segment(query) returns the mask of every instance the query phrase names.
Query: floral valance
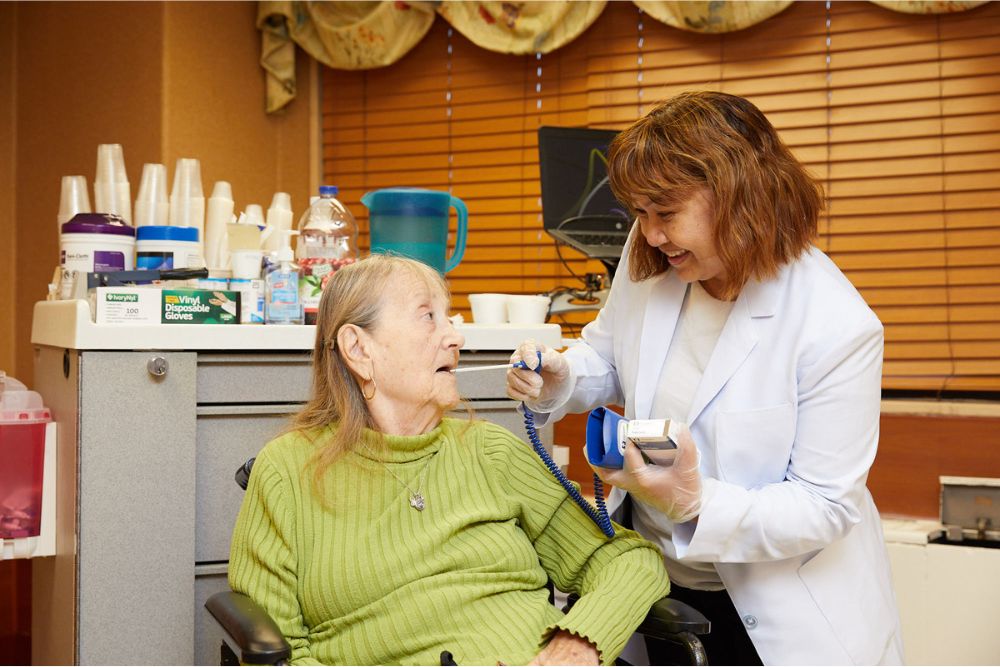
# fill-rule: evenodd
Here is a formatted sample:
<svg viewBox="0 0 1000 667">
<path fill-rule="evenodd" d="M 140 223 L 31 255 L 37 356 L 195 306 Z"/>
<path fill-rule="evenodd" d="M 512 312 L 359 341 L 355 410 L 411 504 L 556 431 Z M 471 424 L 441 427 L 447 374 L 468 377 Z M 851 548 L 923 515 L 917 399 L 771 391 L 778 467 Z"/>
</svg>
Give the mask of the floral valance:
<svg viewBox="0 0 1000 667">
<path fill-rule="evenodd" d="M 548 53 L 566 44 L 584 32 L 603 11 L 607 0 L 584 1 L 572 0 L 517 2 L 445 0 L 438 2 L 367 1 L 320 2 L 296 0 L 263 0 L 259 3 L 257 25 L 262 34 L 261 64 L 267 74 L 267 112 L 283 109 L 295 96 L 295 44 L 322 63 L 334 69 L 368 69 L 391 65 L 412 49 L 425 36 L 437 14 L 477 46 L 497 52 L 515 54 Z M 650 17 L 676 28 L 703 33 L 722 33 L 744 29 L 776 15 L 790 5 L 792 0 L 677 1 L 655 0 L 634 0 L 634 4 Z M 984 4 L 986 0 L 909 1 L 871 0 L 882 8 L 907 13 L 937 13 L 963 11 Z"/>
</svg>

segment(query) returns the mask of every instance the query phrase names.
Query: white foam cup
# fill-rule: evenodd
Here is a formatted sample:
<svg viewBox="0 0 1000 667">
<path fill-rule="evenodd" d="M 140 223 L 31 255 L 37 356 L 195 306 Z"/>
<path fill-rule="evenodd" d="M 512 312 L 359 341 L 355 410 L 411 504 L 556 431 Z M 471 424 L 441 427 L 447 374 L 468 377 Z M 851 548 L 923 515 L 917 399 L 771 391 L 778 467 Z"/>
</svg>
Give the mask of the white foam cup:
<svg viewBox="0 0 1000 667">
<path fill-rule="evenodd" d="M 469 294 L 474 324 L 501 324 L 507 322 L 507 295 L 492 293 Z"/>
<path fill-rule="evenodd" d="M 541 324 L 545 323 L 550 303 L 550 297 L 539 295 L 507 295 L 507 304 L 509 321 L 514 324 Z"/>
<path fill-rule="evenodd" d="M 231 265 L 232 277 L 238 279 L 247 279 L 253 280 L 261 278 L 261 272 L 263 253 L 261 250 L 236 250 L 231 252 Z"/>
</svg>

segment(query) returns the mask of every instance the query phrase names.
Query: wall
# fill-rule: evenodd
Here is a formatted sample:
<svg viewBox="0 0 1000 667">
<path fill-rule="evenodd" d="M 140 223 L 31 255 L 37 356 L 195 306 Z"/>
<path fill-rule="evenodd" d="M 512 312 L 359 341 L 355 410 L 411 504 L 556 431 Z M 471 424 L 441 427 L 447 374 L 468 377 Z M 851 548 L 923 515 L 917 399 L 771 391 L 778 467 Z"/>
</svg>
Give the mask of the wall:
<svg viewBox="0 0 1000 667">
<path fill-rule="evenodd" d="M 1 3 L 0 8 L 0 52 L 0 369 L 13 375 L 14 351 L 14 292 L 15 250 L 16 239 L 14 221 L 15 210 L 14 177 L 15 117 L 14 90 L 16 83 L 14 74 L 16 63 L 13 45 L 16 38 L 14 27 L 19 7 L 13 3 Z"/>
<path fill-rule="evenodd" d="M 122 143 L 133 199 L 137 193 L 143 162 L 166 163 L 171 180 L 177 157 L 199 157 L 206 196 L 216 180 L 230 180 L 238 209 L 255 202 L 267 207 L 275 191 L 290 191 L 294 210 L 301 213 L 318 178 L 310 151 L 310 111 L 315 90 L 306 58 L 298 58 L 299 96 L 283 114 L 268 117 L 264 112 L 264 75 L 259 66 L 259 35 L 255 27 L 257 5 L 253 2 L 173 3 L 0 3 L 0 368 L 31 386 L 33 382 L 33 355 L 30 338 L 33 304 L 44 297 L 58 258 L 57 214 L 61 175 L 84 174 L 92 189 L 98 143 Z M 31 660 L 29 645 L 31 561 L 0 562 L 0 664 L 24 664 Z"/>
<path fill-rule="evenodd" d="M 200 158 L 206 197 L 217 179 L 231 181 L 238 210 L 253 202 L 267 207 L 275 190 L 289 191 L 296 212 L 305 207 L 313 178 L 309 150 L 312 86 L 307 62 L 299 58 L 299 97 L 284 114 L 271 117 L 264 115 L 264 77 L 259 65 L 259 33 L 255 30 L 256 3 L 29 3 L 16 5 L 17 60 L 15 176 L 16 286 L 13 353 L 15 373 L 30 384 L 33 364 L 30 337 L 32 305 L 44 296 L 59 254 L 56 220 L 61 175 L 84 174 L 92 185 L 98 143 L 122 143 L 133 199 L 137 193 L 143 162 L 166 163 L 171 180 L 177 157 Z"/>
</svg>

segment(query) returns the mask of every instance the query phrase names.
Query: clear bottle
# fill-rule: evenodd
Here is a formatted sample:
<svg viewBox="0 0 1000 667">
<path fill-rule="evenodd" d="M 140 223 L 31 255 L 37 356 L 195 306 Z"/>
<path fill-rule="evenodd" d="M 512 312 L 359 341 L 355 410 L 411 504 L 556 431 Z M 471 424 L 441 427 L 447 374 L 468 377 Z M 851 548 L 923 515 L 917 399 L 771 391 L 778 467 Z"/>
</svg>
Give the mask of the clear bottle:
<svg viewBox="0 0 1000 667">
<path fill-rule="evenodd" d="M 300 267 L 294 263 L 294 257 L 291 245 L 291 236 L 299 233 L 294 230 L 283 230 L 284 242 L 277 255 L 277 262 L 266 277 L 265 320 L 267 324 L 303 324 L 303 311 L 300 296 Z"/>
<path fill-rule="evenodd" d="M 297 257 L 301 270 L 300 292 L 306 324 L 315 324 L 322 291 L 331 275 L 340 268 L 357 260 L 359 255 L 357 246 L 358 228 L 353 215 L 336 197 L 338 190 L 337 186 L 320 186 L 320 195 L 301 216 L 298 226 L 299 234 Z"/>
</svg>

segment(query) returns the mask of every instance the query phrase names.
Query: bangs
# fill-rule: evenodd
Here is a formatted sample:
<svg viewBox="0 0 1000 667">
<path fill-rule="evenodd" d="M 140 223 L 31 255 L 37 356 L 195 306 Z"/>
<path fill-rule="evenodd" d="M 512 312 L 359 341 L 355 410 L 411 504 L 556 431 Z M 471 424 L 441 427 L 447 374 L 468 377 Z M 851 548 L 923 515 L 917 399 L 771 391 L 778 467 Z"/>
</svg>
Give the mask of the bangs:
<svg viewBox="0 0 1000 667">
<path fill-rule="evenodd" d="M 661 136 L 657 129 L 648 125 L 637 125 L 620 132 L 610 144 L 608 170 L 611 189 L 618 201 L 628 206 L 634 216 L 634 200 L 638 197 L 645 197 L 659 205 L 668 206 L 677 205 L 686 201 L 705 184 L 705 169 L 692 157 L 684 154 L 679 148 L 670 145 L 669 136 Z"/>
</svg>

